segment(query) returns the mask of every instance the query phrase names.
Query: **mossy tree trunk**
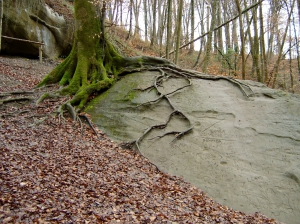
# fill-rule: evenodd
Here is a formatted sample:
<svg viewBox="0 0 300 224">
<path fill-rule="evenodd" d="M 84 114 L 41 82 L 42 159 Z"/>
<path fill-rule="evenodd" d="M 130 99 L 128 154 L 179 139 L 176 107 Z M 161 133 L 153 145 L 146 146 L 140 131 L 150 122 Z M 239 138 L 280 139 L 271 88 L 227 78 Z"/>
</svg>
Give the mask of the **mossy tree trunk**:
<svg viewBox="0 0 300 224">
<path fill-rule="evenodd" d="M 68 57 L 42 80 L 37 86 L 40 87 L 48 84 L 57 83 L 65 87 L 59 90 L 59 94 L 73 96 L 69 103 L 74 106 L 77 106 L 77 111 L 80 111 L 86 103 L 90 95 L 96 92 L 100 92 L 110 88 L 117 79 L 119 74 L 122 73 L 125 67 L 133 68 L 141 66 L 148 63 L 158 63 L 163 64 L 168 62 L 163 59 L 157 59 L 146 57 L 125 58 L 118 54 L 114 47 L 106 38 L 104 31 L 105 1 L 101 1 L 100 5 L 103 10 L 97 11 L 98 4 L 97 7 L 88 0 L 74 0 L 75 18 L 75 30 L 73 47 Z"/>
</svg>

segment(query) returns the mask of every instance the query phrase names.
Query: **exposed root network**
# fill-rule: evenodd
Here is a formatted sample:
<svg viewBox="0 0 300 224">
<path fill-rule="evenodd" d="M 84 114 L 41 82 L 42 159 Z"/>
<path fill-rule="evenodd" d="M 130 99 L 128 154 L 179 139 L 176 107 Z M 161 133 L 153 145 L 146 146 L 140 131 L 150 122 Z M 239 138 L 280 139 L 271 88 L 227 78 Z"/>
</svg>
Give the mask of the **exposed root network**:
<svg viewBox="0 0 300 224">
<path fill-rule="evenodd" d="M 234 85 L 248 98 L 254 95 L 254 93 L 250 87 L 250 86 L 246 84 L 232 78 L 228 77 L 207 75 L 193 71 L 181 69 L 175 66 L 170 66 L 159 67 L 148 69 L 146 70 L 154 71 L 158 71 L 161 73 L 155 79 L 152 85 L 147 87 L 148 88 L 140 89 L 141 88 L 130 90 L 133 91 L 138 91 L 142 92 L 154 90 L 158 96 L 154 99 L 140 104 L 135 107 L 140 107 L 150 105 L 154 105 L 158 103 L 162 100 L 166 100 L 169 106 L 172 110 L 167 119 L 164 123 L 157 124 L 150 126 L 143 132 L 139 138 L 132 142 L 128 143 L 124 143 L 124 146 L 132 148 L 134 145 L 138 152 L 142 154 L 140 149 L 140 145 L 142 141 L 151 131 L 161 129 L 165 129 L 170 122 L 172 117 L 179 116 L 187 122 L 188 126 L 187 130 L 179 131 L 175 130 L 167 132 L 163 134 L 150 139 L 158 138 L 162 138 L 168 135 L 174 135 L 174 139 L 169 143 L 171 144 L 184 136 L 189 133 L 193 130 L 193 125 L 189 119 L 184 113 L 174 106 L 172 102 L 170 97 L 175 94 L 182 90 L 191 86 L 192 84 L 192 79 L 200 79 L 217 81 L 220 80 L 226 80 Z M 183 79 L 187 81 L 187 84 L 180 87 L 170 92 L 166 93 L 161 92 L 159 88 L 163 86 L 163 82 L 165 82 L 170 79 Z"/>
</svg>

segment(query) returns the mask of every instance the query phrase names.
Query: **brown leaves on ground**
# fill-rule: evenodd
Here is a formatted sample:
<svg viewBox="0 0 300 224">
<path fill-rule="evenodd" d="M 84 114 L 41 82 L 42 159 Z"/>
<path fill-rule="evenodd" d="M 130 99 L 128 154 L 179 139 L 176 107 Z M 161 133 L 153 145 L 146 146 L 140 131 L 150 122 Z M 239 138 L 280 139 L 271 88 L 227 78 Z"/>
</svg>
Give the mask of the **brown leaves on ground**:
<svg viewBox="0 0 300 224">
<path fill-rule="evenodd" d="M 234 211 L 217 203 L 205 195 L 203 191 L 192 186 L 181 178 L 168 175 L 158 171 L 154 165 L 137 153 L 122 149 L 98 130 L 98 134 L 103 138 L 99 139 L 86 124 L 81 130 L 79 123 L 75 123 L 69 119 L 63 122 L 59 122 L 57 117 L 52 116 L 52 112 L 56 110 L 61 101 L 48 100 L 38 106 L 33 103 L 17 103 L 2 105 L 1 110 L 0 131 L 0 223 L 104 223 L 118 221 L 122 223 L 263 223 L 277 223 L 259 214 L 247 215 L 241 212 Z M 19 85 L 10 85 L 20 91 L 19 87 L 23 86 L 22 90 L 29 90 L 36 77 L 40 78 L 48 69 L 33 66 L 29 73 L 27 68 L 22 68 L 25 59 L 12 59 L 0 58 L 0 79 L 4 77 L 12 84 L 14 79 Z M 9 83 L 3 79 L 0 86 L 1 91 L 14 90 L 2 83 Z M 16 70 L 13 63 L 18 60 L 20 69 Z M 25 75 L 19 75 L 26 72 L 26 79 L 20 79 Z M 53 68 L 53 64 L 48 64 L 49 69 Z M 11 62 L 12 66 L 7 65 Z"/>
</svg>

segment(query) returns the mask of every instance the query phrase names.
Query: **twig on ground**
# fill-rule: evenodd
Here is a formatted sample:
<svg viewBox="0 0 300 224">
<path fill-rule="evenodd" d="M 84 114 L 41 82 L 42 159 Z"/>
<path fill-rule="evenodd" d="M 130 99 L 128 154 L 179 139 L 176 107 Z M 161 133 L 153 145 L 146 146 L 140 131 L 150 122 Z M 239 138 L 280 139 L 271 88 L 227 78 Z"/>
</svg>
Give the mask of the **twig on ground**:
<svg viewBox="0 0 300 224">
<path fill-rule="evenodd" d="M 18 101 L 32 101 L 33 99 L 34 98 L 26 97 L 18 97 L 16 98 L 12 98 L 1 100 L 0 101 L 0 105 L 7 103 Z"/>
<path fill-rule="evenodd" d="M 13 91 L 11 92 L 2 92 L 0 93 L 0 97 L 8 96 L 12 95 L 21 94 L 34 94 L 34 91 Z"/>
</svg>

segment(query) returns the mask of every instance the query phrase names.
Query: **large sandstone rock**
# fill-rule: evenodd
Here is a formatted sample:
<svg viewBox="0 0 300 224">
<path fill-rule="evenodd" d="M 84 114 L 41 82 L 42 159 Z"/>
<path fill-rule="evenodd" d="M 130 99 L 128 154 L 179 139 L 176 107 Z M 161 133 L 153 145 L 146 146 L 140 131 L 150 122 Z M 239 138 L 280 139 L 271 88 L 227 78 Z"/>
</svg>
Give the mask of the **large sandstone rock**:
<svg viewBox="0 0 300 224">
<path fill-rule="evenodd" d="M 62 55 L 66 55 L 70 52 L 73 38 L 73 26 L 71 21 L 67 22 L 63 16 L 55 12 L 49 6 L 45 4 L 44 0 L 10 0 L 4 2 L 3 35 L 16 38 L 29 40 L 45 43 L 44 48 L 43 55 L 50 58 L 56 58 Z M 13 40 L 2 38 L 2 52 L 12 54 L 25 55 L 35 57 L 39 56 L 39 46 L 40 45 Z"/>
<path fill-rule="evenodd" d="M 140 148 L 143 154 L 147 157 L 162 170 L 171 174 L 180 176 L 208 193 L 212 198 L 225 205 L 249 213 L 260 212 L 268 216 L 290 224 L 299 223 L 300 215 L 300 96 L 291 94 L 278 90 L 269 89 L 260 83 L 249 81 L 242 81 L 251 87 L 255 94 L 249 98 L 245 97 L 237 86 L 225 80 L 214 81 L 197 79 L 192 79 L 192 85 L 170 96 L 170 101 L 175 109 L 179 110 L 189 119 L 190 123 L 180 115 L 173 116 L 168 125 L 165 129 L 155 128 L 140 141 Z M 137 140 L 152 125 L 163 124 L 173 110 L 165 99 L 157 103 L 136 107 L 140 104 L 158 97 L 154 90 L 141 92 L 132 89 L 139 88 L 144 89 L 153 84 L 154 80 L 158 73 L 154 72 L 145 72 L 128 75 L 114 86 L 106 93 L 93 100 L 87 110 L 92 116 L 94 122 L 112 138 L 118 141 L 130 141 Z M 171 79 L 160 83 L 159 88 L 162 93 L 172 92 L 177 88 L 188 84 L 186 80 Z M 191 125 L 194 129 L 174 142 L 175 134 L 163 135 L 168 132 L 187 130 Z"/>
</svg>

